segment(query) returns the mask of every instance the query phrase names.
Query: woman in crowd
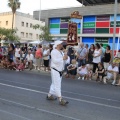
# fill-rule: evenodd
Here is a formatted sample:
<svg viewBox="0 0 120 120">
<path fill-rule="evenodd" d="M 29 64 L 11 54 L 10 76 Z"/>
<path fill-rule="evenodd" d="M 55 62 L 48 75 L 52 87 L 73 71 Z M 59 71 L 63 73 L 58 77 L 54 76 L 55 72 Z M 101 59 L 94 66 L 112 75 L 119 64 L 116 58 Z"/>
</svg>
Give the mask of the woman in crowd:
<svg viewBox="0 0 120 120">
<path fill-rule="evenodd" d="M 8 53 L 9 59 L 13 60 L 14 50 L 14 44 L 13 46 L 12 42 L 8 48 Z"/>
<path fill-rule="evenodd" d="M 18 44 L 17 47 L 15 49 L 15 58 L 20 58 L 21 49 L 20 48 Z"/>
<path fill-rule="evenodd" d="M 50 47 L 46 46 L 43 52 L 43 56 L 44 66 L 44 71 L 48 71 L 49 63 L 49 52 L 50 54 L 49 48 Z"/>
<path fill-rule="evenodd" d="M 97 43 L 95 46 L 95 50 L 93 54 L 93 73 L 95 73 L 97 66 L 98 68 L 98 63 L 102 62 L 101 61 L 101 57 L 102 51 L 99 44 Z"/>
<path fill-rule="evenodd" d="M 102 63 L 98 63 L 98 68 L 96 70 L 97 78 L 99 78 L 99 81 L 102 82 L 103 80 L 104 75 L 105 71 L 104 67 Z"/>
<path fill-rule="evenodd" d="M 41 68 L 42 60 L 43 53 L 41 44 L 40 46 L 39 44 L 37 50 L 35 54 L 36 61 L 36 65 L 38 68 L 38 72 Z"/>
<path fill-rule="evenodd" d="M 112 57 L 112 53 L 110 49 L 110 48 L 109 44 L 106 48 L 106 50 L 103 58 L 104 66 L 104 67 L 106 71 L 109 66 L 110 61 L 111 63 Z"/>
<path fill-rule="evenodd" d="M 89 64 L 92 69 L 93 67 L 93 56 L 95 48 L 94 44 L 91 44 L 90 48 L 88 52 L 88 64 Z"/>
</svg>

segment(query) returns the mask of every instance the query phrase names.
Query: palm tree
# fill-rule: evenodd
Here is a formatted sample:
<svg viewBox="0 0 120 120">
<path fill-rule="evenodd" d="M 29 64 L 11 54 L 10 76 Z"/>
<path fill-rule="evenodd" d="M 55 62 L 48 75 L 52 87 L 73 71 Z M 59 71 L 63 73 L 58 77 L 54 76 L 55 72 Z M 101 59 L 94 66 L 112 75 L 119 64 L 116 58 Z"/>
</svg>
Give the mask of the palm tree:
<svg viewBox="0 0 120 120">
<path fill-rule="evenodd" d="M 12 28 L 13 30 L 14 20 L 14 16 L 16 12 L 16 10 L 20 8 L 21 2 L 20 4 L 19 0 L 8 0 L 9 4 L 8 2 L 8 5 L 12 10 L 13 15 L 12 20 Z"/>
</svg>

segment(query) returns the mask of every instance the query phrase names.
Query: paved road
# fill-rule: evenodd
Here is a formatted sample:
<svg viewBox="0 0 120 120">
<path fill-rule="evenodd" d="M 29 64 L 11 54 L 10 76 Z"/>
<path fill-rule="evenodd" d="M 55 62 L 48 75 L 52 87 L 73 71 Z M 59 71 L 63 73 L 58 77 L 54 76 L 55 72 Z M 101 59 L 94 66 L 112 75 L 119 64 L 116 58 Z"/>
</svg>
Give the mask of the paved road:
<svg viewBox="0 0 120 120">
<path fill-rule="evenodd" d="M 91 81 L 72 80 L 70 79 L 63 79 L 62 86 L 62 93 L 65 98 L 70 102 L 68 106 L 64 107 L 59 105 L 57 100 L 53 102 L 45 100 L 51 82 L 49 74 L 36 73 L 28 72 L 19 72 L 4 70 L 0 69 L 0 120 L 120 120 L 120 87 L 117 87 L 109 85 L 102 85 L 102 84 Z"/>
</svg>

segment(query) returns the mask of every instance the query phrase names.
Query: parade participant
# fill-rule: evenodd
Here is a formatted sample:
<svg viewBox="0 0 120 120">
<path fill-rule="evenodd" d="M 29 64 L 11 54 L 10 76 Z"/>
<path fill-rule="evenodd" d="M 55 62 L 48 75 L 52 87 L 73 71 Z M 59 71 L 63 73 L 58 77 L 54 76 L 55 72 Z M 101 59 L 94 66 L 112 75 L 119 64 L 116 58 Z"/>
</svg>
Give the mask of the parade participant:
<svg viewBox="0 0 120 120">
<path fill-rule="evenodd" d="M 53 96 L 54 94 L 57 98 L 58 96 L 59 104 L 64 106 L 68 104 L 69 102 L 63 99 L 61 95 L 61 86 L 62 76 L 62 72 L 64 68 L 64 60 L 66 60 L 66 58 L 61 51 L 62 47 L 62 41 L 55 41 L 55 43 L 54 48 L 56 48 L 52 50 L 51 55 L 51 73 L 52 83 L 50 87 L 50 90 L 47 96 L 47 100 L 55 100 L 57 99 Z"/>
</svg>

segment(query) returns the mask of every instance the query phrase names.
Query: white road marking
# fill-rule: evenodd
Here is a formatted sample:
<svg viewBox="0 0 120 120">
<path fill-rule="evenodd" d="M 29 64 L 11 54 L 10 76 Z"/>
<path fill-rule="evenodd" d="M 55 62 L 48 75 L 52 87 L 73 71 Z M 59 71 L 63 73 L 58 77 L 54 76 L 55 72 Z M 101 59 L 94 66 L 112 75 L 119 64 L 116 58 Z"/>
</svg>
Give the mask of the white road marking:
<svg viewBox="0 0 120 120">
<path fill-rule="evenodd" d="M 68 91 L 64 91 L 62 90 L 63 93 L 67 93 L 81 96 L 89 97 L 103 100 L 111 101 L 116 102 L 120 102 L 119 100 L 112 99 L 108 98 L 106 98 L 95 96 L 90 95 L 86 94 L 73 93 L 73 92 Z M 23 85 L 27 85 L 33 87 L 41 88 L 49 90 L 49 88 L 37 86 L 38 85 L 25 84 L 20 82 L 16 82 L 8 80 L 0 79 L 1 80 L 2 80 L 13 83 L 17 83 Z"/>
<path fill-rule="evenodd" d="M 76 118 L 75 118 L 64 115 L 57 113 L 49 111 L 43 109 L 37 108 L 27 105 L 20 103 L 9 100 L 8 100 L 1 98 L 0 99 L 0 100 L 11 103 L 12 104 L 14 104 L 24 107 L 35 110 L 39 111 L 50 114 L 61 117 L 73 120 L 81 120 Z M 28 120 L 30 120 L 29 118 Z"/>
<path fill-rule="evenodd" d="M 18 118 L 21 118 L 25 120 L 32 120 L 25 117 L 19 115 L 6 111 L 5 111 L 1 109 L 0 108 L 0 112 L 14 116 Z"/>
<path fill-rule="evenodd" d="M 112 108 L 116 109 L 120 109 L 120 107 L 109 105 L 104 104 L 90 101 L 86 100 L 79 99 L 70 97 L 62 96 L 65 98 L 76 101 L 81 102 L 83 102 L 96 105 L 101 106 Z M 45 95 L 49 93 L 45 92 L 44 92 L 31 89 L 20 87 L 6 84 L 0 83 L 0 85 L 1 85 L 5 86 L 19 89 L 29 91 L 38 93 L 42 94 L 46 94 Z"/>
</svg>

